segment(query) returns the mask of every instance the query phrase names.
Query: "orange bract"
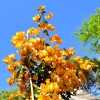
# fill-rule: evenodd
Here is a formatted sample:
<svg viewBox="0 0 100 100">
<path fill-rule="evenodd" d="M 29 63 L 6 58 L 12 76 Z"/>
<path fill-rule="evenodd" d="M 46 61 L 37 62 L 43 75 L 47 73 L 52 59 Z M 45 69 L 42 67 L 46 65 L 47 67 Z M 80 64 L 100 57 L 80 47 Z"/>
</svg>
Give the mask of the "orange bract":
<svg viewBox="0 0 100 100">
<path fill-rule="evenodd" d="M 36 75 L 34 75 L 33 78 L 34 80 L 38 80 L 38 76 Z"/>
<path fill-rule="evenodd" d="M 32 18 L 35 22 L 38 22 L 41 18 L 41 16 L 39 14 L 37 15 L 36 16 Z"/>
<path fill-rule="evenodd" d="M 50 38 L 49 39 L 52 43 L 56 42 L 60 44 L 62 43 L 62 41 L 58 35 L 56 34 L 55 34 Z"/>
<path fill-rule="evenodd" d="M 50 19 L 52 19 L 53 15 L 53 13 L 51 12 L 46 16 L 45 17 L 45 18 Z"/>
<path fill-rule="evenodd" d="M 45 6 L 39 6 L 39 12 L 45 10 Z"/>
<path fill-rule="evenodd" d="M 9 98 L 7 99 L 9 100 L 13 100 L 14 96 L 15 98 L 14 94 L 10 94 Z"/>
</svg>

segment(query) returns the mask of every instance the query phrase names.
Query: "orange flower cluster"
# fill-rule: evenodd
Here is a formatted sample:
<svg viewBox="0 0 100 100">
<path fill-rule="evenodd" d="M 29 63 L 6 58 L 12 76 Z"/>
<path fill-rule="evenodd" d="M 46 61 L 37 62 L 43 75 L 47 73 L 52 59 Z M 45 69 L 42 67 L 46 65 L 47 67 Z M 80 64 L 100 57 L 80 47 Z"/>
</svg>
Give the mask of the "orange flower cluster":
<svg viewBox="0 0 100 100">
<path fill-rule="evenodd" d="M 40 15 L 36 15 L 36 16 L 32 18 L 35 22 L 38 22 L 41 18 L 41 16 Z"/>
<path fill-rule="evenodd" d="M 82 61 L 82 58 L 81 58 L 78 56 L 73 59 L 79 64 L 81 69 L 89 71 L 92 71 L 93 66 L 94 67 L 98 67 L 98 65 L 93 64 L 95 63 L 90 62 L 90 60 L 85 60 L 85 62 Z"/>
<path fill-rule="evenodd" d="M 12 75 L 11 77 L 7 79 L 7 81 L 10 85 L 14 85 L 16 83 L 20 90 L 21 91 L 19 92 L 24 94 L 26 98 L 31 97 L 31 93 L 30 80 L 31 79 L 33 83 L 33 87 L 40 90 L 40 92 L 38 92 L 38 97 L 35 97 L 35 100 L 63 100 L 61 96 L 61 93 L 68 92 L 75 92 L 75 90 L 82 82 L 86 82 L 86 78 L 82 70 L 83 69 L 89 71 L 93 70 L 92 69 L 92 66 L 96 66 L 88 60 L 87 59 L 84 63 L 80 57 L 75 57 L 74 59 L 80 66 L 80 68 L 76 65 L 70 61 L 70 60 L 75 53 L 76 55 L 76 51 L 73 50 L 73 47 L 70 47 L 68 50 L 64 48 L 65 49 L 60 49 L 58 45 L 56 45 L 53 47 L 48 44 L 46 40 L 45 35 L 49 36 L 48 31 L 49 30 L 54 31 L 55 29 L 55 27 L 48 23 L 48 21 L 44 19 L 45 10 L 45 6 L 41 6 L 36 10 L 41 14 L 36 15 L 33 19 L 38 24 L 38 28 L 36 29 L 33 27 L 28 29 L 27 32 L 30 35 L 29 37 L 23 32 L 17 32 L 15 36 L 12 37 L 11 42 L 12 40 L 12 45 L 18 48 L 17 53 L 20 55 L 20 59 L 18 60 L 19 61 L 15 60 L 15 55 L 13 54 L 9 55 L 9 56 L 4 58 L 3 61 L 7 64 L 9 64 L 7 68 L 8 71 L 12 73 Z M 47 39 L 54 43 L 56 42 L 60 44 L 63 42 L 57 34 L 55 34 Z M 46 17 L 48 19 L 52 19 L 53 14 L 51 11 Z M 10 95 L 9 100 L 12 100 L 13 96 L 14 95 Z M 43 37 L 41 38 L 40 39 L 39 34 L 43 34 Z M 39 36 L 35 38 L 34 38 L 30 36 L 33 36 Z M 41 22 L 41 20 L 43 17 L 43 22 Z M 19 94 L 20 93 L 15 94 L 18 96 Z M 49 78 L 48 76 L 49 74 Z"/>
<path fill-rule="evenodd" d="M 11 42 L 12 40 L 12 45 L 16 47 L 17 48 L 21 48 L 22 47 L 24 42 L 26 38 L 26 36 L 24 32 L 17 32 L 15 36 L 12 37 Z"/>
<path fill-rule="evenodd" d="M 46 85 L 42 83 L 41 82 L 41 86 L 40 89 L 41 87 L 40 93 L 37 100 L 61 100 L 61 96 L 58 95 L 58 94 L 60 91 L 58 84 L 55 82 L 50 82 L 50 79 L 46 79 Z M 52 95 L 49 94 L 52 93 Z"/>
<path fill-rule="evenodd" d="M 10 64 L 11 62 L 15 60 L 15 54 L 13 53 L 7 57 L 6 56 L 3 60 L 6 64 Z"/>
<path fill-rule="evenodd" d="M 44 23 L 39 23 L 39 27 L 43 30 L 47 30 L 54 31 L 55 29 L 55 27 L 50 24 Z"/>
<path fill-rule="evenodd" d="M 27 34 L 28 32 L 30 35 L 31 36 L 38 36 L 40 33 L 40 28 L 39 27 L 36 29 L 33 27 L 27 30 Z"/>
<path fill-rule="evenodd" d="M 39 6 L 37 9 L 38 12 L 40 12 L 44 10 L 45 10 L 45 6 Z"/>
<path fill-rule="evenodd" d="M 46 16 L 45 17 L 45 18 L 50 19 L 52 19 L 53 15 L 53 13 L 51 12 Z"/>
<path fill-rule="evenodd" d="M 60 44 L 62 43 L 62 41 L 58 35 L 57 34 L 53 34 L 55 35 L 48 39 L 53 43 L 56 42 Z"/>
</svg>

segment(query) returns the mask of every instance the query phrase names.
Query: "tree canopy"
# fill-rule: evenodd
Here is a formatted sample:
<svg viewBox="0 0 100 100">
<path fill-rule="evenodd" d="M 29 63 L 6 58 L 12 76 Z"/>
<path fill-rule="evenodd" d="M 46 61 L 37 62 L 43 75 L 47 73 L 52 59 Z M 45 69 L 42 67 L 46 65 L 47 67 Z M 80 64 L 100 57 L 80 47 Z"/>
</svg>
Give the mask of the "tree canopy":
<svg viewBox="0 0 100 100">
<path fill-rule="evenodd" d="M 100 8 L 98 8 L 96 9 L 97 13 L 95 14 L 91 14 L 88 20 L 84 19 L 83 25 L 82 26 L 78 28 L 78 32 L 74 32 L 74 33 L 79 41 L 83 43 L 82 49 L 85 49 L 83 48 L 87 45 L 91 46 L 88 48 L 89 49 L 85 51 L 90 52 L 100 53 Z"/>
</svg>

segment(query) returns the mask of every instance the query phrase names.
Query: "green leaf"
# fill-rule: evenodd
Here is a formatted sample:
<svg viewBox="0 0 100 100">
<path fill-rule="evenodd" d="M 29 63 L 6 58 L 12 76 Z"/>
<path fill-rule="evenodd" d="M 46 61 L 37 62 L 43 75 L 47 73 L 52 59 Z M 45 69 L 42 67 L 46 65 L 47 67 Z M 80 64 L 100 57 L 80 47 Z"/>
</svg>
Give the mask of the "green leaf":
<svg viewBox="0 0 100 100">
<path fill-rule="evenodd" d="M 31 61 L 34 65 L 38 66 L 37 62 L 32 60 L 31 58 L 30 63 Z"/>
<path fill-rule="evenodd" d="M 47 24 L 48 24 L 48 21 L 44 20 L 44 23 Z"/>
<path fill-rule="evenodd" d="M 97 68 L 93 68 L 93 70 L 96 74 L 97 71 Z"/>
<path fill-rule="evenodd" d="M 37 88 L 37 89 L 34 90 L 34 94 L 35 98 L 37 98 L 40 91 L 41 90 Z"/>
<path fill-rule="evenodd" d="M 47 43 L 45 43 L 45 46 L 51 46 Z"/>
<path fill-rule="evenodd" d="M 21 69 L 17 72 L 16 77 L 17 79 L 19 75 Z"/>
<path fill-rule="evenodd" d="M 22 80 L 25 81 L 25 76 L 26 72 L 25 71 L 22 77 Z"/>
<path fill-rule="evenodd" d="M 40 8 L 35 9 L 39 12 Z"/>
<path fill-rule="evenodd" d="M 45 64 L 43 63 L 42 62 L 42 67 L 45 68 Z"/>
<path fill-rule="evenodd" d="M 47 12 L 45 11 L 43 11 L 41 12 L 42 16 Z"/>
<path fill-rule="evenodd" d="M 43 33 L 48 36 L 49 36 L 48 31 L 46 30 L 44 30 Z"/>
</svg>

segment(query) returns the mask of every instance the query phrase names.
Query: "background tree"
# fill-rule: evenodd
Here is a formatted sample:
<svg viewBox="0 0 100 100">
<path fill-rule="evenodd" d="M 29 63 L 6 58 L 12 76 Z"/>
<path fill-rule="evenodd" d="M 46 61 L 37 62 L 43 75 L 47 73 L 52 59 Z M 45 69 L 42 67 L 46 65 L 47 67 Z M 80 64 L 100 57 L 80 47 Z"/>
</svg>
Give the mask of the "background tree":
<svg viewBox="0 0 100 100">
<path fill-rule="evenodd" d="M 91 52 L 100 53 L 100 9 L 98 8 L 96 9 L 97 13 L 95 14 L 91 14 L 87 22 L 85 18 L 82 26 L 78 28 L 78 32 L 74 32 L 74 33 L 79 41 L 83 43 L 82 49 L 84 49 L 84 46 L 88 45 L 89 43 L 90 47 L 88 50 L 85 51 Z"/>
<path fill-rule="evenodd" d="M 78 32 L 74 32 L 74 33 L 79 41 L 83 43 L 82 47 L 81 48 L 87 52 L 91 53 L 95 53 L 100 54 L 100 8 L 98 8 L 96 9 L 97 13 L 95 14 L 91 14 L 88 20 L 84 19 L 83 25 L 82 26 L 78 28 Z M 99 87 L 100 85 L 100 60 L 99 60 L 95 58 L 89 60 L 91 60 L 91 61 L 97 64 L 98 64 L 98 68 L 94 68 L 93 71 L 95 72 L 89 73 L 88 78 L 88 80 L 91 80 L 93 84 L 93 86 L 97 84 L 97 82 Z M 89 47 L 87 50 L 83 47 L 86 47 L 87 44 Z M 83 57 L 84 61 L 86 59 L 90 59 L 87 57 Z"/>
</svg>

